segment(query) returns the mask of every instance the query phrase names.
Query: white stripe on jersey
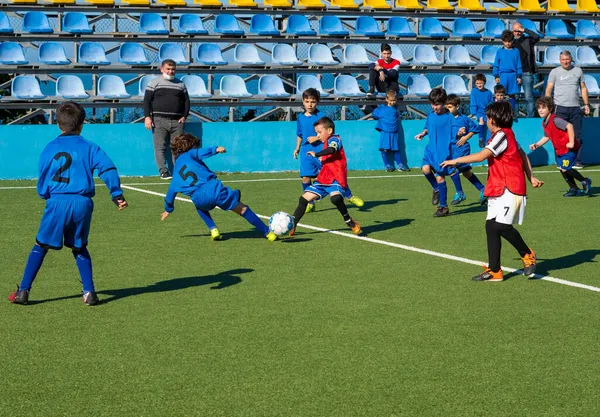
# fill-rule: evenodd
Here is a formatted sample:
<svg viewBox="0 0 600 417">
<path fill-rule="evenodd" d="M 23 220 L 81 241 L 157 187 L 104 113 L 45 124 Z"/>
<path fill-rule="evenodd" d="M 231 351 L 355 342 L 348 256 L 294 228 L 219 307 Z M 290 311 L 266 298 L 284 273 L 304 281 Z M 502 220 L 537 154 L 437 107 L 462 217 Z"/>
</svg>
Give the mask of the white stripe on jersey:
<svg viewBox="0 0 600 417">
<path fill-rule="evenodd" d="M 496 157 L 503 153 L 507 148 L 508 144 L 506 136 L 503 131 L 498 131 L 500 132 L 496 133 L 486 147 L 488 149 L 493 153 L 495 157 Z"/>
</svg>

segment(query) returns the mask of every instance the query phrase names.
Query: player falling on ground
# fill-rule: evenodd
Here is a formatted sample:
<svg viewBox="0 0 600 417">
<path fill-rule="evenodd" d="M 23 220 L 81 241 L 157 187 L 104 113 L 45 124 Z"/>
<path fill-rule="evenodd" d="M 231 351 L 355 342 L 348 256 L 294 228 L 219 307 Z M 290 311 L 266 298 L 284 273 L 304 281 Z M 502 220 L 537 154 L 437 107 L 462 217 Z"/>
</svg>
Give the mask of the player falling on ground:
<svg viewBox="0 0 600 417">
<path fill-rule="evenodd" d="M 542 126 L 544 130 L 544 137 L 534 144 L 530 145 L 530 149 L 533 151 L 541 147 L 550 140 L 555 151 L 557 165 L 563 177 L 569 186 L 569 190 L 564 195 L 564 197 L 569 197 L 585 195 L 589 194 L 592 182 L 590 178 L 585 178 L 574 168 L 577 158 L 577 154 L 581 145 L 575 136 L 574 128 L 572 124 L 559 117 L 554 114 L 554 102 L 552 97 L 542 97 L 537 100 L 538 113 L 542 119 Z M 575 180 L 581 182 L 582 190 L 577 187 Z"/>
<path fill-rule="evenodd" d="M 489 174 L 485 190 L 485 195 L 488 199 L 488 210 L 486 220 L 486 228 L 488 252 L 488 265 L 483 273 L 474 277 L 473 280 L 498 282 L 504 279 L 501 267 L 501 237 L 505 238 L 520 254 L 524 266 L 523 271 L 525 275 L 530 276 L 534 274 L 536 266 L 536 255 L 524 241 L 519 232 L 514 228 L 513 224 L 522 224 L 525 212 L 526 200 L 526 176 L 534 188 L 541 187 L 544 183 L 533 176 L 531 165 L 526 153 L 521 149 L 512 130 L 513 116 L 512 106 L 507 102 L 496 102 L 487 107 L 486 113 L 488 128 L 492 135 L 485 148 L 478 153 L 442 162 L 441 166 L 446 167 L 488 160 Z"/>
<path fill-rule="evenodd" d="M 290 236 L 294 235 L 296 227 L 306 211 L 306 206 L 316 199 L 321 199 L 329 195 L 333 204 L 334 204 L 342 216 L 345 222 L 351 229 L 353 233 L 358 234 L 362 231 L 359 224 L 351 218 L 345 205 L 343 196 L 347 191 L 347 163 L 344 149 L 340 137 L 335 134 L 335 127 L 333 121 L 327 117 L 323 117 L 315 123 L 314 127 L 318 138 L 323 144 L 323 148 L 320 152 L 308 151 L 309 157 L 321 159 L 322 166 L 314 184 L 308 187 L 299 199 L 299 203 L 294 212 L 294 227 L 290 232 Z"/>
<path fill-rule="evenodd" d="M 223 185 L 217 178 L 216 174 L 211 171 L 204 162 L 206 158 L 227 152 L 224 147 L 216 146 L 208 148 L 200 148 L 200 140 L 191 134 L 182 134 L 171 141 L 171 150 L 176 159 L 173 178 L 164 201 L 165 210 L 161 216 L 161 220 L 165 220 L 174 209 L 174 203 L 177 193 L 182 193 L 190 197 L 195 206 L 197 211 L 203 213 L 205 222 L 209 219 L 212 224 L 207 224 L 212 231 L 217 228 L 208 212 L 216 207 L 237 213 L 263 234 L 270 241 L 275 241 L 277 237 L 250 208 L 240 201 L 240 191 L 231 189 Z"/>
<path fill-rule="evenodd" d="M 78 103 L 68 102 L 59 106 L 56 111 L 56 120 L 62 134 L 45 146 L 40 157 L 37 194 L 47 202 L 36 239 L 28 259 L 22 280 L 17 290 L 7 298 L 14 304 L 27 304 L 32 285 L 49 249 L 60 250 L 64 246 L 71 248 L 79 271 L 83 288 L 83 302 L 88 305 L 96 305 L 99 301 L 94 286 L 92 272 L 92 261 L 87 247 L 93 209 L 92 197 L 96 194 L 93 178 L 95 170 L 107 186 L 114 203 L 121 210 L 127 207 L 120 184 L 118 173 L 112 161 L 95 143 L 85 140 L 81 135 L 85 118 L 85 110 Z"/>
</svg>

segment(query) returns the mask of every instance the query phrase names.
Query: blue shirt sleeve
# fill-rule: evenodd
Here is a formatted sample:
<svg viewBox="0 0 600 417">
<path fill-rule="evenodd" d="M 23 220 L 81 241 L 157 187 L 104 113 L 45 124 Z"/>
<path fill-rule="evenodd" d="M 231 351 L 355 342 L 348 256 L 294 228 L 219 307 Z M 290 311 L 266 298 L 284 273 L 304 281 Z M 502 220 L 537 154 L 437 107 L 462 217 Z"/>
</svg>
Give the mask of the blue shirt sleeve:
<svg viewBox="0 0 600 417">
<path fill-rule="evenodd" d="M 479 126 L 472 120 L 465 116 L 463 116 L 464 118 L 467 130 L 467 133 L 478 133 L 479 131 Z"/>
<path fill-rule="evenodd" d="M 379 119 L 381 116 L 381 106 L 378 106 L 372 113 L 372 117 L 376 119 Z"/>
<path fill-rule="evenodd" d="M 92 150 L 92 170 L 98 170 L 98 175 L 106 185 L 112 198 L 120 196 L 124 193 L 123 192 L 120 186 L 120 179 L 116 167 L 112 161 L 101 148 L 96 145 Z"/>
<path fill-rule="evenodd" d="M 499 76 L 500 57 L 501 53 L 502 50 L 498 50 L 496 53 L 493 65 L 492 73 L 495 78 L 498 78 Z"/>
<path fill-rule="evenodd" d="M 301 120 L 302 114 L 298 116 L 297 123 L 297 129 L 296 133 L 298 137 L 302 138 L 302 127 Z"/>
<path fill-rule="evenodd" d="M 216 153 L 217 146 L 212 146 L 214 147 L 202 148 L 198 148 L 194 155 L 194 159 L 200 162 L 204 159 L 215 155 L 217 152 Z"/>
<path fill-rule="evenodd" d="M 177 187 L 174 181 L 172 181 L 164 200 L 164 208 L 167 213 L 172 213 L 174 210 L 174 203 L 177 193 L 176 189 Z"/>
</svg>

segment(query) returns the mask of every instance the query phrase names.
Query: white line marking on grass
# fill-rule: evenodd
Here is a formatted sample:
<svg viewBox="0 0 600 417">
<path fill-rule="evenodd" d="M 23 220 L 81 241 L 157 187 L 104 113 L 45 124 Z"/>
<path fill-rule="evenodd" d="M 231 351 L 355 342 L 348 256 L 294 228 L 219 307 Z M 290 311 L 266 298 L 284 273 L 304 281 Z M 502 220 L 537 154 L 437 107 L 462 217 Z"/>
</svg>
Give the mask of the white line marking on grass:
<svg viewBox="0 0 600 417">
<path fill-rule="evenodd" d="M 452 255 L 406 245 L 371 238 L 318 227 L 301 223 L 297 226 L 308 229 L 332 234 L 340 236 L 364 241 L 401 249 L 409 251 L 464 263 L 480 266 L 484 264 L 484 262 L 469 259 Z M 589 285 L 583 284 L 549 276 L 534 274 L 533 277 L 542 280 L 547 281 L 600 293 L 600 288 Z M 133 187 L 123 184 L 122 188 L 165 198 L 165 194 L 153 191 Z M 514 268 L 502 267 L 502 270 L 510 273 L 520 271 L 522 271 Z M 191 199 L 176 196 L 176 200 L 192 203 Z M 269 219 L 269 216 L 258 214 L 256 215 L 263 219 Z"/>
<path fill-rule="evenodd" d="M 357 176 L 349 176 L 348 179 L 386 179 L 409 178 L 421 177 L 424 175 L 420 174 L 389 175 Z M 299 181 L 301 177 L 294 177 L 292 178 L 269 178 L 259 179 L 237 180 L 220 180 L 225 183 L 241 183 L 264 182 L 289 181 Z M 165 181 L 161 182 L 145 182 L 122 184 L 129 186 L 135 186 L 139 185 L 143 186 L 164 185 L 169 185 L 170 181 Z M 0 187 L 0 190 L 36 189 L 36 186 L 7 186 L 5 187 Z M 558 169 L 550 171 L 533 171 L 536 174 L 561 173 Z M 589 170 L 581 170 L 578 172 L 600 172 L 600 169 L 591 169 Z M 476 175 L 487 175 L 487 172 L 477 172 Z M 103 187 L 106 185 L 101 183 L 95 186 Z"/>
</svg>

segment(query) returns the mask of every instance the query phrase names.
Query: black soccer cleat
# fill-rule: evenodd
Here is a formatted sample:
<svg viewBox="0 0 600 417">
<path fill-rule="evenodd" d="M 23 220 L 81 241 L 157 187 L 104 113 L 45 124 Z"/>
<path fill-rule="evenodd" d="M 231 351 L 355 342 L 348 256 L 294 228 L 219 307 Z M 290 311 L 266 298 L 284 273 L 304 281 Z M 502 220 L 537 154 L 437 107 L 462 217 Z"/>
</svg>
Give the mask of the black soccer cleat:
<svg viewBox="0 0 600 417">
<path fill-rule="evenodd" d="M 160 174 L 160 178 L 164 180 L 168 180 L 172 179 L 172 176 L 169 170 L 162 170 Z"/>
<path fill-rule="evenodd" d="M 24 305 L 28 304 L 28 300 L 29 292 L 28 290 L 23 290 L 17 289 L 17 291 L 13 292 L 8 298 L 8 299 L 11 303 Z"/>
<path fill-rule="evenodd" d="M 85 292 L 83 295 L 83 301 L 86 305 L 91 306 L 97 305 L 100 301 L 95 292 Z"/>
<path fill-rule="evenodd" d="M 439 191 L 434 190 L 432 195 L 432 199 L 431 201 L 432 205 L 438 206 L 437 205 L 439 204 L 440 200 L 440 195 Z"/>
<path fill-rule="evenodd" d="M 442 217 L 447 216 L 449 215 L 449 211 L 448 207 L 444 207 L 440 206 L 436 212 L 434 213 L 434 217 Z"/>
</svg>

